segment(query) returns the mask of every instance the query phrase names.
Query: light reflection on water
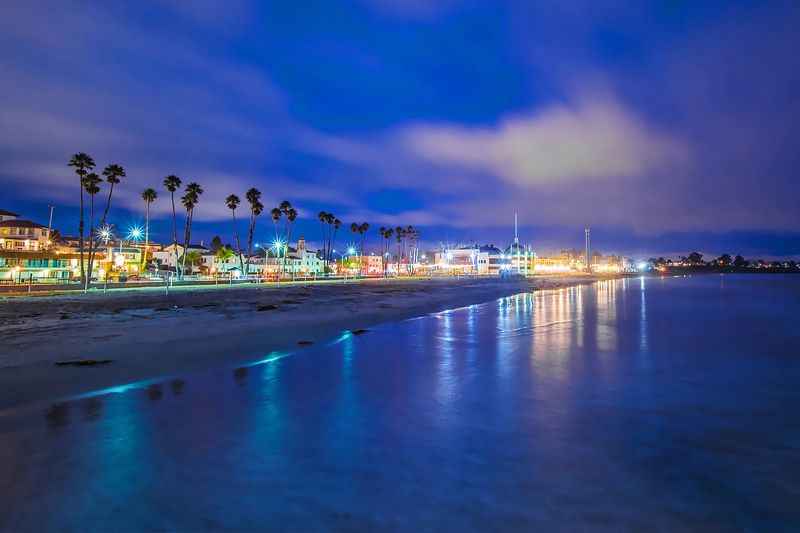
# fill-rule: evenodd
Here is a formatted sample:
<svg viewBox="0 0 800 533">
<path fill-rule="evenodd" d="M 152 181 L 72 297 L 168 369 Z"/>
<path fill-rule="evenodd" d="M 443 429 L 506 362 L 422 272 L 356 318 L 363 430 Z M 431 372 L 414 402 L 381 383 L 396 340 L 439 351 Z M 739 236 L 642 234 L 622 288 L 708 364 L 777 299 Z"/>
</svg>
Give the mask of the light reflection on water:
<svg viewBox="0 0 800 533">
<path fill-rule="evenodd" d="M 503 529 L 590 530 L 797 530 L 800 523 L 800 417 L 794 407 L 800 399 L 800 335 L 793 320 L 800 308 L 800 278 L 727 276 L 723 284 L 717 277 L 670 279 L 625 279 L 513 297 L 380 327 L 358 337 L 348 332 L 331 342 L 292 353 L 273 353 L 252 365 L 104 390 L 50 406 L 41 416 L 4 417 L 0 426 L 0 530 L 284 530 L 377 529 L 482 531 Z"/>
</svg>

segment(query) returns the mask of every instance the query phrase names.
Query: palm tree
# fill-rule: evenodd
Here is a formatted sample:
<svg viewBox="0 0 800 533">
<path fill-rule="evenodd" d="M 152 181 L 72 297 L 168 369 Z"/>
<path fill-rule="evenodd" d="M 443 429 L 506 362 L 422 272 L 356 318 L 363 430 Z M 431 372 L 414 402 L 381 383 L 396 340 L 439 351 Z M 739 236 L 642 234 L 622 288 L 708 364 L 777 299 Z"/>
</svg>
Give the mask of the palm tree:
<svg viewBox="0 0 800 533">
<path fill-rule="evenodd" d="M 83 180 L 90 170 L 95 169 L 95 162 L 88 154 L 80 152 L 73 155 L 68 164 L 68 166 L 74 167 L 79 179 L 80 197 L 79 239 L 80 261 L 81 285 L 85 284 L 84 247 L 84 185 Z"/>
<path fill-rule="evenodd" d="M 336 216 L 332 213 L 328 212 L 326 215 L 326 219 L 325 222 L 328 227 L 328 255 L 331 260 L 334 258 L 332 258 L 334 239 L 334 234 L 336 230 Z"/>
<path fill-rule="evenodd" d="M 354 222 L 355 223 L 351 223 L 350 228 L 351 232 L 354 234 L 360 233 L 360 226 L 359 224 Z M 362 259 L 363 258 L 359 257 L 359 275 L 361 272 L 361 263 Z"/>
<path fill-rule="evenodd" d="M 292 229 L 293 229 L 293 225 L 299 213 L 293 208 L 289 208 L 286 214 L 287 218 L 287 247 L 291 239 Z M 293 269 L 293 278 L 295 271 Z"/>
<path fill-rule="evenodd" d="M 188 251 L 183 254 L 183 262 L 185 267 L 187 261 L 189 265 L 189 269 L 193 272 L 193 267 L 197 264 L 202 262 L 202 256 L 199 251 L 193 250 L 195 251 Z"/>
<path fill-rule="evenodd" d="M 199 201 L 199 196 L 204 192 L 200 185 L 194 182 L 190 182 L 186 187 L 184 196 L 181 199 L 183 205 L 187 212 L 186 219 L 184 241 L 183 255 L 181 269 L 181 276 L 183 276 L 187 259 L 187 253 L 189 248 L 191 235 L 191 227 L 193 219 L 193 211 Z"/>
<path fill-rule="evenodd" d="M 284 227 L 285 242 L 286 248 L 284 254 L 282 265 L 282 270 L 285 270 L 285 268 L 287 257 L 288 247 L 291 241 L 291 232 L 293 224 L 297 216 L 297 212 L 291 205 L 289 201 L 284 200 L 279 205 L 277 209 L 279 210 L 281 215 L 286 217 L 286 221 Z M 274 214 L 273 219 L 274 221 Z"/>
<path fill-rule="evenodd" d="M 173 246 L 176 269 L 176 275 L 178 272 L 177 230 L 175 199 L 175 193 L 180 187 L 182 182 L 180 178 L 174 175 L 170 175 L 164 178 L 163 183 L 164 187 L 170 192 L 172 209 L 172 220 Z"/>
<path fill-rule="evenodd" d="M 261 193 L 258 189 L 252 188 L 247 191 L 245 196 L 250 206 L 250 219 L 248 233 L 248 250 L 246 262 L 245 275 L 249 275 L 249 269 L 250 257 L 252 254 L 252 245 L 257 216 L 259 216 L 263 210 L 264 206 L 260 201 Z"/>
<path fill-rule="evenodd" d="M 100 191 L 99 184 L 102 180 L 95 172 L 86 174 L 83 181 L 83 185 L 85 192 L 89 195 L 90 203 L 90 214 L 89 247 L 88 254 L 89 252 L 88 270 L 84 286 L 84 290 L 88 290 L 91 283 L 93 265 L 92 260 L 94 252 L 94 197 Z"/>
<path fill-rule="evenodd" d="M 114 186 L 120 182 L 120 178 L 127 177 L 123 167 L 117 164 L 111 164 L 106 166 L 102 173 L 106 180 L 110 184 L 109 193 L 107 198 L 107 202 L 101 222 L 101 226 L 105 225 L 110 207 Z"/>
<path fill-rule="evenodd" d="M 277 241 L 279 237 L 278 228 L 278 224 L 282 215 L 281 211 L 278 207 L 274 207 L 276 208 L 271 209 L 270 214 L 273 221 L 275 232 L 275 240 Z"/>
<path fill-rule="evenodd" d="M 225 264 L 231 258 L 235 256 L 234 251 L 230 248 L 226 246 L 221 246 L 216 252 L 216 259 L 221 263 Z"/>
<path fill-rule="evenodd" d="M 226 199 L 226 205 L 232 212 L 233 233 L 235 246 L 236 246 L 236 252 L 239 256 L 240 268 L 244 271 L 244 260 L 241 253 L 241 249 L 238 228 L 235 215 L 235 211 L 240 204 L 240 199 L 236 194 L 231 194 Z"/>
<path fill-rule="evenodd" d="M 150 210 L 150 205 L 157 199 L 157 192 L 151 188 L 147 188 L 142 192 L 141 196 L 146 206 L 145 233 L 145 246 L 141 269 L 143 272 L 147 267 L 147 258 L 149 250 L 149 232 Z"/>
<path fill-rule="evenodd" d="M 364 261 L 365 253 L 365 242 L 368 230 L 370 226 L 366 221 L 359 226 L 359 232 L 361 240 L 361 252 L 362 262 Z M 365 263 L 364 268 L 364 275 L 368 274 L 367 270 L 367 266 Z"/>
<path fill-rule="evenodd" d="M 110 184 L 109 193 L 107 197 L 107 202 L 100 222 L 99 227 L 106 227 L 107 217 L 110 208 L 114 185 L 119 183 L 121 177 L 125 177 L 125 171 L 120 165 L 112 164 L 106 167 L 101 174 L 106 177 L 106 181 Z M 97 242 L 90 242 L 89 261 L 89 269 L 90 275 L 93 270 L 94 261 L 97 250 Z M 96 241 L 98 237 L 94 236 L 93 239 Z M 98 182 L 99 185 L 99 177 Z"/>
<path fill-rule="evenodd" d="M 327 219 L 329 214 L 324 211 L 320 211 L 318 214 L 318 220 L 320 221 L 322 237 L 323 253 L 324 270 L 327 274 L 328 266 L 328 261 L 329 257 L 328 248 L 328 243 L 329 241 L 326 230 Z"/>
<path fill-rule="evenodd" d="M 350 227 L 351 232 L 359 234 L 360 240 L 360 246 L 359 269 L 359 274 L 362 274 L 364 263 L 364 245 L 365 235 L 369 228 L 369 224 L 365 222 L 361 224 L 356 223 L 352 223 Z"/>
<path fill-rule="evenodd" d="M 388 268 L 388 264 L 390 244 L 390 240 L 394 233 L 394 229 L 388 227 L 385 231 L 385 239 L 386 239 L 385 243 L 384 266 L 384 276 Z"/>
<path fill-rule="evenodd" d="M 342 224 L 341 220 L 337 218 L 331 214 L 332 220 L 333 230 L 331 240 L 331 244 L 330 248 L 333 249 L 338 231 Z"/>
<path fill-rule="evenodd" d="M 397 243 L 398 252 L 397 255 L 397 275 L 399 275 L 402 256 L 401 250 L 401 246 L 405 237 L 405 229 L 399 226 L 397 226 L 394 231 L 395 231 L 395 235 Z"/>
</svg>

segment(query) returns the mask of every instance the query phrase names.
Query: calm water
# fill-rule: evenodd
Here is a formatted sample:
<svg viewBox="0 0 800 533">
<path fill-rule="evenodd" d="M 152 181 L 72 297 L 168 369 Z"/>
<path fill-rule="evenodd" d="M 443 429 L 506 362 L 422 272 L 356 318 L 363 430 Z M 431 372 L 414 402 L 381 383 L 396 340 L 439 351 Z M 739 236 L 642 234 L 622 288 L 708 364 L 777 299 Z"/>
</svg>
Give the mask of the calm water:
<svg viewBox="0 0 800 533">
<path fill-rule="evenodd" d="M 690 278 L 625 280 L 547 293 L 528 294 L 394 324 L 289 354 L 274 354 L 258 365 L 187 376 L 0 416 L 0 531 L 132 531 L 277 530 L 288 531 L 606 531 L 800 531 L 800 276 L 706 276 Z"/>
</svg>

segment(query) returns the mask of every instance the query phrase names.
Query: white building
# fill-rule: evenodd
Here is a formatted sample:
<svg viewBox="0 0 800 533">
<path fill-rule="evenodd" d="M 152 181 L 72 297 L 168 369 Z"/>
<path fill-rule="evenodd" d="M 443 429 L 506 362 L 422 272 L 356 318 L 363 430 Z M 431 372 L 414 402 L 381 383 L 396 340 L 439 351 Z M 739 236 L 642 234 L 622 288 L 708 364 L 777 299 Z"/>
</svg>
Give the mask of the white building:
<svg viewBox="0 0 800 533">
<path fill-rule="evenodd" d="M 156 251 L 151 252 L 151 256 L 159 265 L 159 269 L 170 270 L 176 270 L 177 267 L 176 260 L 180 262 L 184 252 L 184 246 L 181 244 L 169 244 Z M 198 252 L 203 259 L 204 266 L 206 262 L 205 256 L 212 253 L 209 249 L 201 244 L 190 244 L 188 247 L 188 252 Z"/>
<path fill-rule="evenodd" d="M 0 223 L 0 248 L 9 250 L 24 251 L 41 251 L 49 248 L 49 229 L 45 226 L 31 221 L 18 219 L 15 214 L 13 218 L 6 211 L 0 211 L 0 213 L 6 213 L 6 215 L 2 215 L 3 219 Z"/>
</svg>

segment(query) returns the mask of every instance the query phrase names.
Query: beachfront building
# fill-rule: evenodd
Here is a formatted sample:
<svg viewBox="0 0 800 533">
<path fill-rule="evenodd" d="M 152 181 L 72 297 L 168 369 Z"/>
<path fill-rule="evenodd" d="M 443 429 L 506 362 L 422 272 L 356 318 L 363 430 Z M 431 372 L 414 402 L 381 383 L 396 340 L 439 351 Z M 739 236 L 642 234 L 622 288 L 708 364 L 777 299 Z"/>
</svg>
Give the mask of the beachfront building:
<svg viewBox="0 0 800 533">
<path fill-rule="evenodd" d="M 435 253 L 432 271 L 447 274 L 478 275 L 499 275 L 500 271 L 508 266 L 509 262 L 503 252 L 493 245 L 484 245 L 482 246 L 466 246 L 444 249 Z"/>
<path fill-rule="evenodd" d="M 50 238 L 50 231 L 48 227 L 29 220 L 21 219 L 19 214 L 4 210 L 0 210 L 0 281 L 13 282 L 68 280 L 70 276 L 70 262 L 71 258 L 69 254 L 58 254 L 56 248 L 51 245 Z"/>
<path fill-rule="evenodd" d="M 68 281 L 72 275 L 72 263 L 78 264 L 78 257 L 70 254 L 58 254 L 48 251 L 20 251 L 0 249 L 0 280 L 17 283 L 31 281 L 35 282 L 50 281 Z"/>
<path fill-rule="evenodd" d="M 150 254 L 160 270 L 177 271 L 177 266 L 176 259 L 181 262 L 185 247 L 181 244 L 169 244 L 149 253 Z M 212 253 L 210 249 L 206 247 L 202 244 L 191 244 L 186 248 L 189 253 L 197 252 L 201 258 L 200 262 L 191 266 L 196 270 L 200 270 L 203 265 L 209 266 L 208 260 L 212 266 L 214 260 L 205 259 Z M 190 265 L 187 262 L 187 271 Z"/>
<path fill-rule="evenodd" d="M 383 258 L 379 255 L 372 254 L 370 255 L 354 255 L 344 256 L 341 260 L 337 262 L 337 270 L 340 275 L 349 275 L 353 276 L 357 275 L 374 276 L 379 276 L 384 274 L 384 265 Z"/>
<path fill-rule="evenodd" d="M 16 213 L 0 209 L 0 222 L 6 221 L 7 220 L 11 220 L 18 219 L 20 215 Z"/>
<path fill-rule="evenodd" d="M 502 254 L 507 260 L 507 269 L 512 272 L 517 274 L 526 275 L 533 274 L 535 269 L 535 254 L 530 246 L 522 246 L 516 237 L 514 241 Z"/>
<path fill-rule="evenodd" d="M 592 253 L 591 271 L 595 273 L 618 273 L 626 270 L 631 262 L 626 260 L 625 258 L 617 255 L 612 255 L 604 256 L 597 252 Z"/>
<path fill-rule="evenodd" d="M 4 220 L 0 221 L 0 249 L 22 251 L 40 251 L 48 249 L 50 244 L 49 236 L 50 232 L 47 227 L 31 221 L 5 215 Z M 3 211 L 5 214 L 10 212 Z"/>
<path fill-rule="evenodd" d="M 282 250 L 271 246 L 257 246 L 257 250 L 264 250 L 251 257 L 249 271 L 250 275 L 269 277 L 285 276 L 290 277 L 312 277 L 324 274 L 324 261 L 319 257 L 317 252 L 308 249 L 305 239 L 301 236 L 298 240 L 296 247 L 284 246 Z"/>
</svg>

